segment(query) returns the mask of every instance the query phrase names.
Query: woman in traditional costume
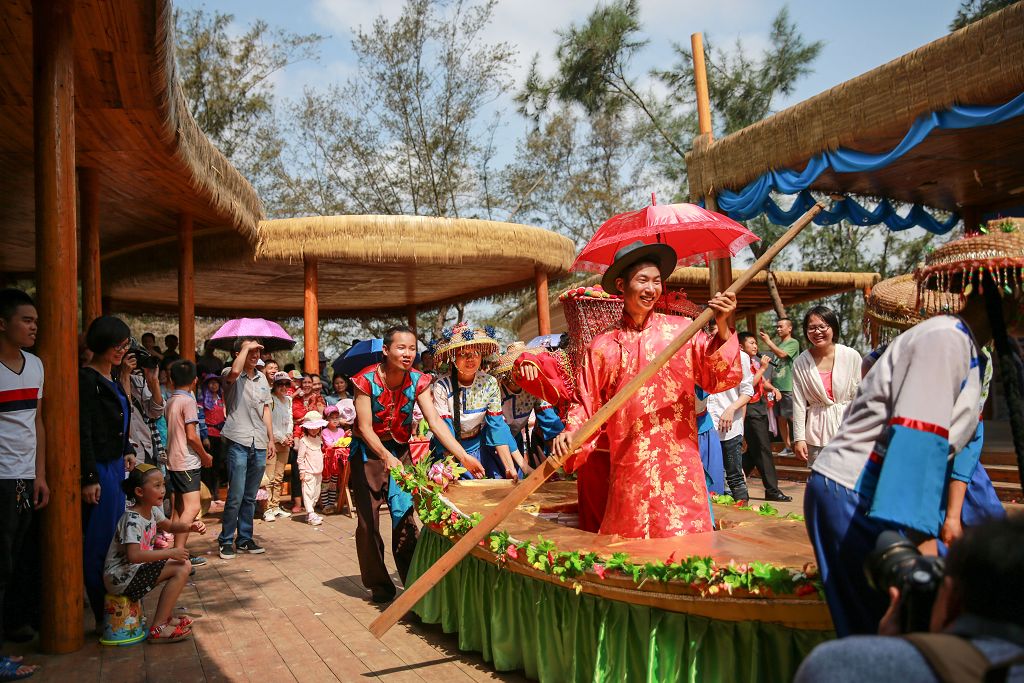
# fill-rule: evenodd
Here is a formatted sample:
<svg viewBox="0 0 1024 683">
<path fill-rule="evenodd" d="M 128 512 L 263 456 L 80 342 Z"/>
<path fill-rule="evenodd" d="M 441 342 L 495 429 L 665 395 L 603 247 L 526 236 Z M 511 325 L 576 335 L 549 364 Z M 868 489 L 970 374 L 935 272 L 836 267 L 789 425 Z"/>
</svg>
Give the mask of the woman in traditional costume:
<svg viewBox="0 0 1024 683">
<path fill-rule="evenodd" d="M 955 540 L 961 529 L 961 508 L 966 490 L 965 472 L 974 470 L 980 449 L 965 448 L 976 436 L 985 370 L 981 348 L 991 340 L 995 344 L 1018 456 L 1024 451 L 1024 409 L 1019 352 L 1009 335 L 1024 331 L 1024 295 L 1020 289 L 1024 257 L 1024 236 L 1015 232 L 964 237 L 935 250 L 915 274 L 919 296 L 925 304 L 952 292 L 964 304 L 957 315 L 936 315 L 896 337 L 865 376 L 836 437 L 815 460 L 805 494 L 805 519 L 824 582 L 826 596 L 838 636 L 875 632 L 888 604 L 887 598 L 873 591 L 866 582 L 862 566 L 882 530 L 895 529 L 921 544 L 930 539 Z"/>
<path fill-rule="evenodd" d="M 432 393 L 435 408 L 468 453 L 480 460 L 488 478 L 518 478 L 509 447 L 512 437 L 503 418 L 500 388 L 496 379 L 480 370 L 482 358 L 500 350 L 491 329 L 474 329 L 464 322 L 442 332 L 442 340 L 435 348 L 436 363 L 449 363 L 451 370 L 449 376 L 441 376 L 433 382 Z M 436 437 L 430 448 L 435 458 L 441 458 L 446 453 Z"/>
<path fill-rule="evenodd" d="M 505 352 L 499 358 L 490 373 L 500 381 L 503 416 L 512 436 L 513 442 L 509 444 L 513 459 L 525 475 L 545 457 L 550 448 L 550 442 L 565 428 L 557 412 L 551 404 L 525 391 L 518 383 L 513 371 L 514 361 L 525 353 L 543 352 L 543 349 L 527 349 L 525 342 L 515 342 L 507 347 Z M 528 440 L 523 438 L 524 430 L 529 430 L 530 415 L 534 416 L 539 437 L 543 443 L 538 445 L 543 456 L 535 459 L 531 449 L 526 447 Z M 521 454 L 525 454 L 525 460 L 520 462 Z"/>
<path fill-rule="evenodd" d="M 857 351 L 836 341 L 840 334 L 838 317 L 829 307 L 817 306 L 806 313 L 803 320 L 803 333 L 810 346 L 797 357 L 793 365 L 793 449 L 795 454 L 812 465 L 818 454 L 834 436 L 842 420 L 846 408 L 855 396 L 861 377 L 861 356 Z"/>
</svg>

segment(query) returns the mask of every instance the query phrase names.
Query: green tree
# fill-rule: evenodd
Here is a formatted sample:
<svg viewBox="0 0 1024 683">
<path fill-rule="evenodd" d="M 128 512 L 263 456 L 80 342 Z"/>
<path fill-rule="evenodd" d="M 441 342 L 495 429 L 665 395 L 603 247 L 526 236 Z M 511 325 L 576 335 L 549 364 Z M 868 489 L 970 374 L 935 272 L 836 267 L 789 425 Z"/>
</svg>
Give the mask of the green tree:
<svg viewBox="0 0 1024 683">
<path fill-rule="evenodd" d="M 1014 4 L 1020 0 L 962 0 L 954 18 L 949 27 L 950 31 L 958 30 L 1001 9 Z"/>
<path fill-rule="evenodd" d="M 238 35 L 233 29 L 234 15 L 197 9 L 176 12 L 176 62 L 183 90 L 193 116 L 204 133 L 255 186 L 266 206 L 268 213 L 275 214 L 278 208 L 276 188 L 282 171 L 278 162 L 284 144 L 282 130 L 276 114 L 273 76 L 292 63 L 317 58 L 319 46 L 325 37 L 318 34 L 298 34 L 272 28 L 263 20 L 255 21 Z"/>
</svg>

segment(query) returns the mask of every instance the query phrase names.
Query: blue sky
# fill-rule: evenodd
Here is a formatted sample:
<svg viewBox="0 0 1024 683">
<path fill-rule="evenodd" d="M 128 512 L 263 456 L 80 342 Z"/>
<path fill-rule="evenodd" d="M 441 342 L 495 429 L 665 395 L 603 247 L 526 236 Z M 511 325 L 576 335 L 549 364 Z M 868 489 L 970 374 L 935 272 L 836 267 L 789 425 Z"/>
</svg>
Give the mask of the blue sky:
<svg viewBox="0 0 1024 683">
<path fill-rule="evenodd" d="M 688 44 L 690 34 L 700 30 L 721 46 L 739 39 L 755 50 L 764 45 L 771 19 L 785 3 L 806 38 L 825 40 L 825 47 L 815 65 L 815 72 L 800 82 L 792 97 L 776 104 L 781 109 L 886 62 L 947 33 L 947 27 L 959 4 L 958 0 L 792 0 L 787 3 L 771 0 L 641 0 L 642 23 L 651 43 L 636 62 L 637 74 L 672 62 L 671 43 Z M 275 26 L 302 33 L 315 32 L 331 36 L 323 43 L 320 63 L 301 63 L 288 68 L 276 78 L 278 93 L 284 97 L 296 97 L 306 85 L 316 86 L 344 80 L 355 69 L 350 47 L 352 25 L 368 26 L 377 15 L 397 16 L 402 0 L 206 0 L 178 0 L 177 8 L 205 7 L 234 15 L 241 26 L 260 17 Z M 507 41 L 519 47 L 517 75 L 521 77 L 534 53 L 541 53 L 541 66 L 551 68 L 556 40 L 555 30 L 583 20 L 596 5 L 595 1 L 567 0 L 500 0 L 487 38 Z M 524 125 L 512 115 L 506 123 L 517 129 Z"/>
</svg>

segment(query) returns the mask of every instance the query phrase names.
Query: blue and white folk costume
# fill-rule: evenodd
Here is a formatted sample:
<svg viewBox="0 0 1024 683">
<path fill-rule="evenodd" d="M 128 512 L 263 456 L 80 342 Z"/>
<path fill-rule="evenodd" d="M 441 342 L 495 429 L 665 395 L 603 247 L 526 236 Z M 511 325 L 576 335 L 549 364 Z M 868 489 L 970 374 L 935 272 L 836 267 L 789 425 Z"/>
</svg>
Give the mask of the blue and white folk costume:
<svg viewBox="0 0 1024 683">
<path fill-rule="evenodd" d="M 460 433 L 456 434 L 453 419 L 455 394 L 452 388 L 451 376 L 440 377 L 433 383 L 432 394 L 435 408 L 468 453 L 480 460 L 488 478 L 504 478 L 505 468 L 497 454 L 496 447 L 515 443 L 503 417 L 500 388 L 496 379 L 479 370 L 469 386 L 459 385 Z M 431 443 L 432 458 L 443 458 L 446 452 L 436 436 Z M 470 478 L 467 472 L 463 477 Z"/>
<path fill-rule="evenodd" d="M 921 537 L 938 537 L 944 519 L 949 480 L 969 481 L 977 469 L 980 446 L 967 448 L 978 435 L 984 370 L 981 353 L 968 327 L 957 317 L 942 314 L 918 324 L 895 339 L 864 378 L 839 431 L 814 462 L 805 495 L 805 519 L 822 576 L 837 635 L 875 633 L 889 600 L 868 587 L 862 566 L 882 530 L 893 529 Z"/>
<path fill-rule="evenodd" d="M 536 425 L 539 430 L 541 439 L 546 442 L 554 438 L 564 430 L 564 425 L 552 405 L 522 389 L 517 392 L 512 392 L 502 384 L 501 391 L 503 417 L 511 434 L 510 450 L 517 450 L 528 458 L 532 455 L 525 452 L 523 432 L 529 428 L 530 414 L 535 415 Z"/>
</svg>

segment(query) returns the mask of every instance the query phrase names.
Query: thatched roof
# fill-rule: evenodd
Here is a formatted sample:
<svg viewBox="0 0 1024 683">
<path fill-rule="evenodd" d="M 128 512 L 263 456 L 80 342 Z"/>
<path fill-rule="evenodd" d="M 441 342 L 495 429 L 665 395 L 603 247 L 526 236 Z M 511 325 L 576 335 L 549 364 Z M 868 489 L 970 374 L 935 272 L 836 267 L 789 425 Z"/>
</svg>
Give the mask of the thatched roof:
<svg viewBox="0 0 1024 683">
<path fill-rule="evenodd" d="M 817 300 L 852 290 L 865 290 L 870 288 L 882 278 L 878 273 L 810 272 L 795 272 L 775 271 L 774 276 L 783 302 L 788 305 Z M 676 270 L 668 280 L 667 286 L 674 289 L 682 288 L 690 300 L 699 304 L 705 304 L 709 296 L 709 272 L 707 268 L 683 267 Z M 738 296 L 737 320 L 742 320 L 746 316 L 772 310 L 773 306 L 767 288 L 767 273 L 763 271 L 754 276 L 753 280 Z M 522 312 L 512 324 L 518 331 L 520 338 L 528 341 L 538 334 L 534 307 L 530 307 Z M 552 333 L 566 332 L 566 323 L 561 306 L 556 302 L 552 305 L 551 316 Z M 734 279 L 739 277 L 745 270 L 739 269 L 733 271 Z M 600 277 L 589 279 L 586 284 L 598 284 Z M 556 297 L 562 291 L 553 287 L 552 295 Z"/>
<path fill-rule="evenodd" d="M 74 38 L 76 166 L 96 169 L 100 184 L 101 251 L 105 252 L 177 235 L 176 216 L 183 211 L 192 214 L 196 231 L 228 229 L 254 240 L 263 208 L 253 188 L 200 131 L 185 102 L 175 68 L 172 6 L 168 0 L 97 0 L 75 4 L 73 23 Z M 0 271 L 25 274 L 35 269 L 32 110 L 32 0 L 10 0 L 0 10 L 0 200 Z"/>
<path fill-rule="evenodd" d="M 575 254 L 573 242 L 559 234 L 536 227 L 491 221 L 400 216 L 334 216 L 263 221 L 259 224 L 256 257 L 248 256 L 239 237 L 228 234 L 197 235 L 195 281 L 197 315 L 256 315 L 275 317 L 303 314 L 303 255 L 316 256 L 319 266 L 319 301 L 321 317 L 369 317 L 389 314 L 403 316 L 410 305 L 424 310 L 444 304 L 478 299 L 533 287 L 537 268 L 556 278 L 566 274 Z M 104 270 L 104 294 L 112 310 L 176 311 L 177 287 L 174 250 L 159 245 L 145 250 L 118 254 Z M 146 262 L 146 273 L 130 266 L 130 262 Z"/>
<path fill-rule="evenodd" d="M 738 190 L 773 169 L 803 169 L 811 156 L 840 147 L 877 154 L 894 148 L 919 116 L 955 105 L 1001 105 L 1024 91 L 1024 3 L 1018 3 L 709 145 L 703 138 L 687 156 L 687 171 L 693 200 L 722 189 Z M 934 131 L 926 140 L 884 169 L 869 173 L 825 173 L 810 187 L 814 190 L 875 196 L 956 211 L 962 206 L 991 208 L 1020 203 L 1024 186 L 1024 116 L 1000 124 L 971 129 Z"/>
</svg>

